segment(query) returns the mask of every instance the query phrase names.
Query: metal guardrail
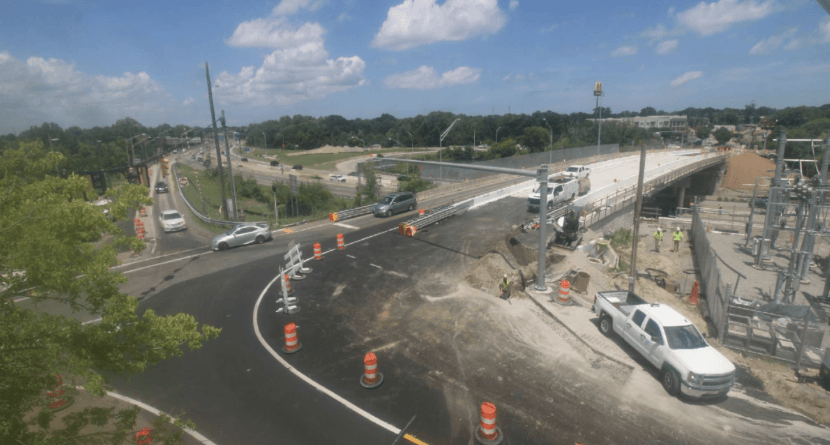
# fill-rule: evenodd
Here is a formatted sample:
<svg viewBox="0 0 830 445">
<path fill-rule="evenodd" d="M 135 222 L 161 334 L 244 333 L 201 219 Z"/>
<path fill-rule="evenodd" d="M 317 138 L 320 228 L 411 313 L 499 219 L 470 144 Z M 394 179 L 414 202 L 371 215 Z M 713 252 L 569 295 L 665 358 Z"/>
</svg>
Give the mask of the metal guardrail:
<svg viewBox="0 0 830 445">
<path fill-rule="evenodd" d="M 372 213 L 373 209 L 378 203 L 374 203 L 368 205 L 350 209 L 345 210 L 338 212 L 330 213 L 329 216 L 330 221 L 334 222 L 338 221 L 352 218 Z"/>
<path fill-rule="evenodd" d="M 221 225 L 236 226 L 242 224 L 253 223 L 255 222 L 236 222 L 232 221 L 216 220 L 203 215 L 197 211 L 193 205 L 188 200 L 183 193 L 183 190 L 180 184 L 176 169 L 172 168 L 173 173 L 177 184 L 179 184 L 179 192 L 182 199 L 190 210 L 194 215 L 205 223 L 209 223 Z M 267 223 L 267 221 L 259 221 L 258 223 Z"/>
<path fill-rule="evenodd" d="M 469 199 L 458 203 L 445 205 L 430 209 L 429 211 L 424 213 L 424 216 L 404 222 L 399 225 L 399 233 L 411 237 L 419 230 L 427 226 L 448 218 L 472 207 L 475 199 Z"/>
</svg>

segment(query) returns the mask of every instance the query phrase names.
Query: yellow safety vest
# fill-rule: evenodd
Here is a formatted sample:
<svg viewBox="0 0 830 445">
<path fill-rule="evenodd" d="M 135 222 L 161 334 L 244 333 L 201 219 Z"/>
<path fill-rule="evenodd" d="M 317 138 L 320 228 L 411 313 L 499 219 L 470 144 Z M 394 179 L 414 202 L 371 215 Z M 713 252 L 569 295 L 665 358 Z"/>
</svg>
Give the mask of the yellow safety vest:
<svg viewBox="0 0 830 445">
<path fill-rule="evenodd" d="M 656 240 L 661 241 L 663 236 L 662 232 L 655 232 L 654 237 Z"/>
<path fill-rule="evenodd" d="M 509 286 L 510 285 L 510 281 L 509 280 L 505 281 L 504 280 L 500 282 L 500 287 L 502 290 L 506 290 Z"/>
<path fill-rule="evenodd" d="M 673 240 L 676 241 L 681 241 L 683 236 L 683 233 L 681 232 L 674 232 L 673 235 Z"/>
</svg>

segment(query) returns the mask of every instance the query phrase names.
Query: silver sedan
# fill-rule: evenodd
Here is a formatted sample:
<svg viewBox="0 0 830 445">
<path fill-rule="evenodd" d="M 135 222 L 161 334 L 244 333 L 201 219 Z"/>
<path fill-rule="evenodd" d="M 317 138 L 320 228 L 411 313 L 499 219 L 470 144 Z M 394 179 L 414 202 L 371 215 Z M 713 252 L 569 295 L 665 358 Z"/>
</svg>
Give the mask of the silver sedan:
<svg viewBox="0 0 830 445">
<path fill-rule="evenodd" d="M 211 245 L 212 250 L 217 250 L 221 251 L 225 250 L 229 247 L 232 247 L 254 243 L 261 244 L 265 241 L 273 239 L 269 224 L 263 223 L 245 223 L 235 227 L 224 233 L 219 235 L 212 240 Z"/>
</svg>

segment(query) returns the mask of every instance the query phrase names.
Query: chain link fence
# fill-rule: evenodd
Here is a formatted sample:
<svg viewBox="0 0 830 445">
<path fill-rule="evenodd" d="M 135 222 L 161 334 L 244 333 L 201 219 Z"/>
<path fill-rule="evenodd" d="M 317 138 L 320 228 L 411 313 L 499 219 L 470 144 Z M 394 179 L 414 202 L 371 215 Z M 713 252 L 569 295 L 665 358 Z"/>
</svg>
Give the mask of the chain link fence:
<svg viewBox="0 0 830 445">
<path fill-rule="evenodd" d="M 772 358 L 801 367 L 819 368 L 825 351 L 821 349 L 825 333 L 823 327 L 818 324 L 816 316 L 807 305 L 789 305 L 742 299 L 737 291 L 742 275 L 720 259 L 714 251 L 707 236 L 707 229 L 696 206 L 691 209 L 692 220 L 690 237 L 694 254 L 702 283 L 701 292 L 705 297 L 708 316 L 716 331 L 721 344 L 738 351 Z"/>
</svg>

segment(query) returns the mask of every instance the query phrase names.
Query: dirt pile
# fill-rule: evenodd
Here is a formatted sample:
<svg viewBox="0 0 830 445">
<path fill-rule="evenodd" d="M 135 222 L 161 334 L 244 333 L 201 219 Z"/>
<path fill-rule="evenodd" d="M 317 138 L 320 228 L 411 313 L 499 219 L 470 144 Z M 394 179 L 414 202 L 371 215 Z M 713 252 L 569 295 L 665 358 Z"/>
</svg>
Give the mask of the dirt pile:
<svg viewBox="0 0 830 445">
<path fill-rule="evenodd" d="M 363 152 L 364 150 L 360 147 L 336 146 L 325 145 L 325 146 L 318 148 L 310 150 L 303 150 L 292 153 L 287 154 L 287 156 L 299 156 L 311 154 L 327 154 L 332 153 L 355 152 Z"/>
<path fill-rule="evenodd" d="M 762 176 L 774 177 L 774 173 L 768 172 L 768 170 L 775 170 L 775 162 L 752 153 L 745 153 L 740 155 L 731 157 L 729 161 L 726 175 L 723 182 L 724 188 L 743 190 L 752 190 L 756 178 Z"/>
<path fill-rule="evenodd" d="M 528 247 L 512 236 L 508 236 L 502 241 L 496 243 L 491 251 L 471 264 L 464 282 L 472 287 L 483 291 L 491 295 L 500 295 L 498 284 L 506 273 L 514 284 L 513 290 L 520 290 L 522 275 L 527 283 L 531 283 L 535 279 L 537 270 L 537 251 Z M 553 265 L 563 260 L 565 256 L 549 251 L 546 261 L 547 266 Z M 516 295 L 515 291 L 512 295 Z"/>
</svg>

